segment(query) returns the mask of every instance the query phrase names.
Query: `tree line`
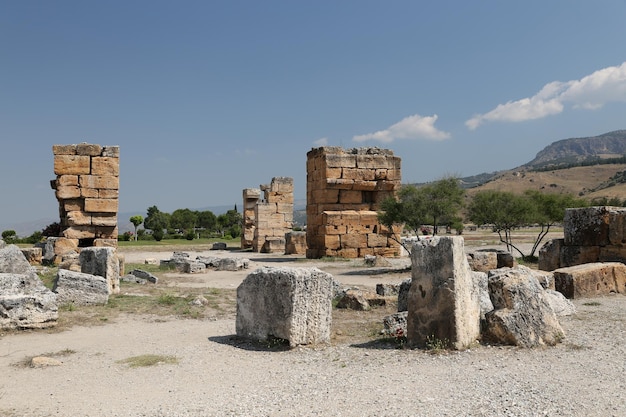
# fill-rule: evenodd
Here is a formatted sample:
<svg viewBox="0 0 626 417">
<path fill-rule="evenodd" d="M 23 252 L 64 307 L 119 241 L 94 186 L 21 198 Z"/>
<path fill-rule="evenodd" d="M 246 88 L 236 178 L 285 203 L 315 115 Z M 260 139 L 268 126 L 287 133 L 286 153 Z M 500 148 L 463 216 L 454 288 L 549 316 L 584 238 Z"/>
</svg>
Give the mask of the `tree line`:
<svg viewBox="0 0 626 417">
<path fill-rule="evenodd" d="M 157 206 L 152 206 L 147 209 L 145 220 L 141 215 L 132 216 L 130 220 L 135 229 L 134 240 L 145 238 L 161 241 L 164 237 L 175 238 L 183 237 L 189 240 L 199 237 L 227 237 L 236 238 L 241 235 L 242 227 L 242 217 L 236 207 L 222 214 L 216 216 L 212 211 L 208 210 L 203 211 L 191 210 L 187 208 L 175 210 L 171 213 L 160 211 Z M 145 229 L 151 231 L 148 234 L 137 228 L 143 223 Z"/>
<path fill-rule="evenodd" d="M 498 234 L 500 241 L 506 245 L 509 250 L 516 250 L 524 259 L 533 259 L 540 244 L 553 226 L 562 222 L 567 208 L 585 207 L 589 205 L 587 201 L 569 194 L 551 194 L 530 190 L 520 195 L 509 192 L 488 190 L 477 192 L 468 204 L 465 204 L 465 190 L 461 188 L 459 179 L 455 177 L 446 177 L 424 186 L 404 185 L 400 190 L 397 198 L 390 197 L 382 202 L 379 219 L 390 231 L 391 237 L 402 244 L 401 237 L 392 233 L 399 228 L 409 229 L 419 240 L 420 235 L 431 231 L 424 228 L 432 225 L 432 233 L 436 235 L 440 226 L 444 226 L 448 229 L 454 229 L 461 234 L 463 230 L 463 219 L 477 226 L 488 226 Z M 528 226 L 540 226 L 530 253 L 525 254 L 513 243 L 512 230 Z"/>
</svg>

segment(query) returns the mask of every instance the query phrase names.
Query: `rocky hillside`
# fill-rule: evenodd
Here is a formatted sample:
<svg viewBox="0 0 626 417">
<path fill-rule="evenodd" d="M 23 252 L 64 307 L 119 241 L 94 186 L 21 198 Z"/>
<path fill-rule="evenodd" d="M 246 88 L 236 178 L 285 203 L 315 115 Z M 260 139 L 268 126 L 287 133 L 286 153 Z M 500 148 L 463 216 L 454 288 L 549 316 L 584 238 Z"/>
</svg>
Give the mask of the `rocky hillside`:
<svg viewBox="0 0 626 417">
<path fill-rule="evenodd" d="M 589 199 L 600 198 L 626 200 L 626 130 L 620 130 L 593 137 L 558 140 L 540 151 L 533 160 L 515 169 L 495 173 L 477 186 L 471 186 L 481 175 L 462 179 L 470 196 L 478 191 L 491 189 L 511 191 L 518 193 L 531 189 L 548 192 L 569 193 Z"/>
</svg>

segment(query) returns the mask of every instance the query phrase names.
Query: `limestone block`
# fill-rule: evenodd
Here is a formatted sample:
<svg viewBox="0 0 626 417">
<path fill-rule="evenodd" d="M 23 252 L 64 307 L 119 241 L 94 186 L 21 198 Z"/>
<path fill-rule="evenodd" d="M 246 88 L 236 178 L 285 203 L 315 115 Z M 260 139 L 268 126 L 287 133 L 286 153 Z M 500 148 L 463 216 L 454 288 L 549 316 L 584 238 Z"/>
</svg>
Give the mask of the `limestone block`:
<svg viewBox="0 0 626 417">
<path fill-rule="evenodd" d="M 24 256 L 29 263 L 29 264 L 34 265 L 40 265 L 42 262 L 42 248 L 40 247 L 32 247 L 30 248 L 22 248 L 21 251 Z"/>
<path fill-rule="evenodd" d="M 339 249 L 338 249 L 334 255 L 331 255 L 338 257 L 348 259 L 354 259 L 359 258 L 359 249 L 357 248 L 349 248 L 343 247 Z"/>
<path fill-rule="evenodd" d="M 474 283 L 469 265 L 466 258 L 462 237 L 443 237 L 435 236 L 431 240 L 416 242 L 411 253 L 412 269 L 412 282 L 409 293 L 408 301 L 407 338 L 410 345 L 424 347 L 430 338 L 449 342 L 455 349 L 464 349 L 476 342 L 479 337 L 480 325 L 480 309 L 478 289 Z"/>
<path fill-rule="evenodd" d="M 360 248 L 367 247 L 367 235 L 359 234 L 348 234 L 340 236 L 341 246 L 343 248 Z"/>
<path fill-rule="evenodd" d="M 108 213 L 118 213 L 118 199 L 93 199 L 85 199 L 85 212 Z"/>
<path fill-rule="evenodd" d="M 76 145 L 76 151 L 77 155 L 93 156 L 97 156 L 101 155 L 102 150 L 102 146 L 95 144 L 83 143 L 81 143 Z"/>
<path fill-rule="evenodd" d="M 561 249 L 564 244 L 564 239 L 552 239 L 543 244 L 543 245 L 539 250 L 539 263 L 538 268 L 543 271 L 553 271 L 561 267 Z"/>
<path fill-rule="evenodd" d="M 97 198 L 104 199 L 118 199 L 119 197 L 119 190 L 117 189 L 99 189 Z"/>
<path fill-rule="evenodd" d="M 63 269 L 59 269 L 55 279 L 52 291 L 57 294 L 57 301 L 60 305 L 64 304 L 85 305 L 103 305 L 107 304 L 109 296 L 108 288 L 106 280 L 102 277 L 84 273 L 71 271 Z"/>
<path fill-rule="evenodd" d="M 478 250 L 468 253 L 467 257 L 470 268 L 474 271 L 483 272 L 487 272 L 490 270 L 497 269 L 497 254 L 492 251 L 482 251 Z"/>
<path fill-rule="evenodd" d="M 578 265 L 588 263 L 592 263 L 600 261 L 600 246 L 583 246 L 563 245 L 561 249 L 559 264 L 563 267 Z"/>
<path fill-rule="evenodd" d="M 341 178 L 346 179 L 371 181 L 376 179 L 376 170 L 371 169 L 355 168 L 343 168 Z"/>
<path fill-rule="evenodd" d="M 109 294 L 116 294 L 120 292 L 119 283 L 119 263 L 115 248 L 107 247 L 89 247 L 81 249 L 79 257 L 81 268 L 81 272 L 88 274 L 100 276 L 106 280 Z"/>
<path fill-rule="evenodd" d="M 62 232 L 63 237 L 74 240 L 85 239 L 93 238 L 95 229 L 91 226 L 72 226 L 64 229 Z"/>
<path fill-rule="evenodd" d="M 247 276 L 237 289 L 237 303 L 236 334 L 241 337 L 263 340 L 273 337 L 289 340 L 289 346 L 329 343 L 332 319 L 332 307 L 331 303 L 334 292 L 334 280 L 332 276 L 316 268 L 272 268 L 264 267 L 253 272 Z"/>
<path fill-rule="evenodd" d="M 486 339 L 496 342 L 524 347 L 534 347 L 544 345 L 555 345 L 563 338 L 564 333 L 549 302 L 544 296 L 544 290 L 536 279 L 526 271 L 521 269 L 503 268 L 499 270 L 491 271 L 488 276 L 490 296 L 494 306 L 494 310 L 486 314 L 486 328 L 485 335 Z"/>
<path fill-rule="evenodd" d="M 592 207 L 569 209 L 565 210 L 564 223 L 564 242 L 566 246 L 604 246 L 609 244 L 609 208 L 602 206 L 598 207 Z"/>
<path fill-rule="evenodd" d="M 103 157 L 93 157 L 91 161 L 91 174 L 97 176 L 119 176 L 119 158 Z"/>
<path fill-rule="evenodd" d="M 82 211 L 84 208 L 84 200 L 79 198 L 75 198 L 71 199 L 65 199 L 62 203 L 63 210 L 66 212 L 73 211 Z"/>
<path fill-rule="evenodd" d="M 323 245 L 321 245 L 325 248 L 332 249 L 339 249 L 341 246 L 340 236 L 338 235 L 323 235 L 322 237 L 323 241 Z"/>
<path fill-rule="evenodd" d="M 327 178 L 325 182 L 326 189 L 349 190 L 354 189 L 355 180 L 354 180 L 328 178 Z"/>
<path fill-rule="evenodd" d="M 616 293 L 626 294 L 626 265 L 618 262 L 609 262 L 605 263 L 591 263 L 562 268 L 553 271 L 556 291 L 560 292 L 566 297 L 571 299 L 578 298 L 591 297 Z"/>
<path fill-rule="evenodd" d="M 54 246 L 53 250 L 55 255 L 62 256 L 68 253 L 78 253 L 78 240 L 73 238 L 57 237 L 59 238 L 53 238 Z"/>
<path fill-rule="evenodd" d="M 576 309 L 574 304 L 569 300 L 561 293 L 557 291 L 548 289 L 544 291 L 544 297 L 547 301 L 554 312 L 558 317 L 572 315 L 576 313 Z"/>
<path fill-rule="evenodd" d="M 56 294 L 47 289 L 35 273 L 27 273 L 23 274 L 11 272 L 3 272 L 0 268 L 0 329 L 25 329 L 48 328 L 56 325 L 58 317 L 58 310 Z M 22 255 L 23 260 L 28 266 L 28 263 Z M 0 259 L 5 255 L 0 253 Z M 20 253 L 16 246 L 15 251 Z"/>
<path fill-rule="evenodd" d="M 101 153 L 102 156 L 105 157 L 119 158 L 120 154 L 119 150 L 119 146 L 104 146 Z"/>
<path fill-rule="evenodd" d="M 344 204 L 358 204 L 363 203 L 363 193 L 360 191 L 344 190 L 340 190 L 339 195 L 339 203 Z"/>
<path fill-rule="evenodd" d="M 327 167 L 334 168 L 356 168 L 357 166 L 356 156 L 348 154 L 327 154 L 325 157 L 325 162 Z"/>
<path fill-rule="evenodd" d="M 284 237 L 267 237 L 263 243 L 260 250 L 261 253 L 283 253 L 285 248 L 285 241 Z"/>
<path fill-rule="evenodd" d="M 67 224 L 70 226 L 80 226 L 91 225 L 92 219 L 90 215 L 81 211 L 71 211 L 66 213 Z"/>
<path fill-rule="evenodd" d="M 96 226 L 98 227 L 94 227 L 94 235 L 95 239 L 117 239 L 119 232 L 118 234 L 118 229 L 117 227 L 109 226 Z"/>
<path fill-rule="evenodd" d="M 293 182 L 293 178 L 289 177 L 274 177 L 271 182 L 270 191 L 280 193 L 293 193 L 294 189 Z"/>
<path fill-rule="evenodd" d="M 387 155 L 359 155 L 357 158 L 357 167 L 362 168 L 371 169 L 369 170 L 380 168 L 386 168 L 389 163 L 388 161 L 393 158 Z"/>
<path fill-rule="evenodd" d="M 81 175 L 79 178 L 80 186 L 84 188 L 105 189 L 112 189 L 116 190 L 119 189 L 119 177 L 115 176 L 107 175 Z"/>
<path fill-rule="evenodd" d="M 626 244 L 626 208 L 611 207 L 609 210 L 609 241 L 610 245 L 622 245 Z"/>
<path fill-rule="evenodd" d="M 91 213 L 91 224 L 95 226 L 117 226 L 117 217 L 116 213 Z"/>
<path fill-rule="evenodd" d="M 79 186 L 57 186 L 55 193 L 56 198 L 59 200 L 71 199 L 75 199 L 81 197 L 81 192 Z"/>
<path fill-rule="evenodd" d="M 99 194 L 98 189 L 94 188 L 89 188 L 81 187 L 80 190 L 81 194 L 81 198 L 85 199 L 86 198 L 99 198 Z"/>
<path fill-rule="evenodd" d="M 388 337 L 393 337 L 398 338 L 405 337 L 407 330 L 407 319 L 408 313 L 405 311 L 401 312 L 390 315 L 383 318 L 383 334 Z"/>
<path fill-rule="evenodd" d="M 56 180 L 56 185 L 55 189 L 60 186 L 78 186 L 79 184 L 79 176 L 77 175 L 59 175 Z"/>
<path fill-rule="evenodd" d="M 359 211 L 359 224 L 364 225 L 379 225 L 378 214 L 376 211 L 367 210 L 365 211 Z"/>
<path fill-rule="evenodd" d="M 319 226 L 319 228 L 318 228 L 321 232 L 321 234 L 332 235 L 343 235 L 347 233 L 347 226 L 343 225 L 327 225 L 325 226 Z"/>
<path fill-rule="evenodd" d="M 602 262 L 619 262 L 626 263 L 626 246 L 615 246 L 611 245 L 611 246 L 600 247 L 599 249 L 600 251 L 598 260 Z"/>
<path fill-rule="evenodd" d="M 54 145 L 52 146 L 53 154 L 56 155 L 76 155 L 76 145 Z"/>
<path fill-rule="evenodd" d="M 54 171 L 55 175 L 75 175 L 90 174 L 90 156 L 70 155 L 54 155 Z"/>
<path fill-rule="evenodd" d="M 388 244 L 388 240 L 387 236 L 374 233 L 369 233 L 365 236 L 367 237 L 367 246 L 371 248 L 376 247 L 386 247 Z"/>
</svg>

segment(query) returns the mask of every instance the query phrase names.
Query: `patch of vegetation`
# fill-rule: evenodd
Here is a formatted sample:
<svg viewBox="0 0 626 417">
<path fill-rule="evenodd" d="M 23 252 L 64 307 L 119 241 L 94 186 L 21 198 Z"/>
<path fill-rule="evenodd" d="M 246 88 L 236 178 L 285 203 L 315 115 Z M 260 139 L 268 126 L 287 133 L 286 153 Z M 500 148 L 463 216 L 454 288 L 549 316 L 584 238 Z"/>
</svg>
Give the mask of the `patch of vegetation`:
<svg viewBox="0 0 626 417">
<path fill-rule="evenodd" d="M 448 339 L 440 339 L 433 335 L 427 336 L 426 345 L 426 349 L 431 353 L 435 354 L 439 354 L 443 353 L 449 349 L 450 343 Z"/>
<path fill-rule="evenodd" d="M 76 353 L 76 351 L 72 349 L 65 349 L 56 352 L 52 352 L 31 356 L 26 357 L 18 362 L 13 364 L 13 366 L 26 368 L 31 367 L 32 362 L 33 358 L 38 357 L 66 357 Z"/>
<path fill-rule="evenodd" d="M 117 361 L 116 363 L 125 364 L 132 368 L 153 366 L 163 364 L 178 364 L 179 361 L 177 357 L 173 356 L 160 355 L 152 354 L 144 354 Z"/>
<path fill-rule="evenodd" d="M 601 304 L 600 302 L 596 301 L 591 301 L 587 302 L 584 302 L 583 305 L 586 306 L 600 306 Z"/>
</svg>

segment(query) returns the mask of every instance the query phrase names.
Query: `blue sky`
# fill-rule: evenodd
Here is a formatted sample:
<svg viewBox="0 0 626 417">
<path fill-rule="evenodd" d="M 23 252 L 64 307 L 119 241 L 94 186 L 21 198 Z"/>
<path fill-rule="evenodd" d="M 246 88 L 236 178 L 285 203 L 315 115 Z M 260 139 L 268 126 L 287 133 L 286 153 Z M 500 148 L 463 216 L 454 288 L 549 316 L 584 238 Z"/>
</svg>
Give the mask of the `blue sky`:
<svg viewBox="0 0 626 417">
<path fill-rule="evenodd" d="M 626 127 L 626 1 L 588 1 L 323 1 L 22 1 L 0 0 L 0 217 L 3 223 L 58 217 L 58 205 L 49 184 L 53 174 L 52 145 L 86 142 L 121 146 L 120 212 L 144 213 L 152 204 L 169 213 L 176 209 L 241 204 L 242 190 L 270 182 L 273 176 L 293 176 L 297 200 L 306 196 L 306 152 L 320 145 L 351 147 L 376 146 L 392 149 L 402 160 L 403 182 L 427 182 L 449 175 L 465 176 L 513 168 L 533 159 L 537 152 L 556 140 L 596 135 Z"/>
</svg>

